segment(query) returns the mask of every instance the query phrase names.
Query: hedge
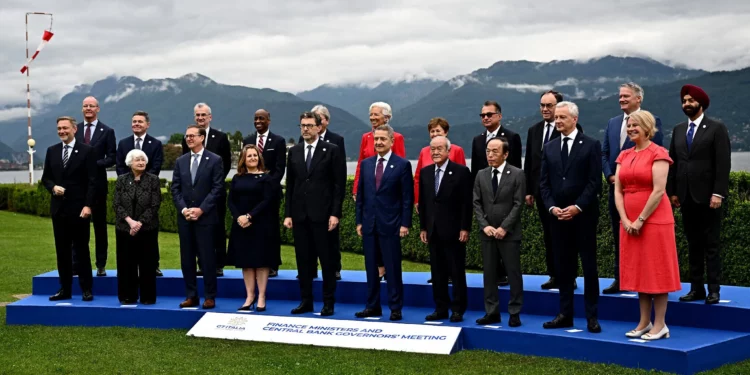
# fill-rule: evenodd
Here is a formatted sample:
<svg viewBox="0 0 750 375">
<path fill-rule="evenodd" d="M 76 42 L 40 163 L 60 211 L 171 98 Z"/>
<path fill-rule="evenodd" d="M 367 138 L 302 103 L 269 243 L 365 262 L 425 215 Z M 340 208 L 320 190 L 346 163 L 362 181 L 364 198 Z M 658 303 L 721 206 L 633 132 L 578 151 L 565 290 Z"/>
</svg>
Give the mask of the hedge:
<svg viewBox="0 0 750 375">
<path fill-rule="evenodd" d="M 723 285 L 733 285 L 750 286 L 750 231 L 747 226 L 750 221 L 750 172 L 731 172 L 730 177 L 730 192 L 723 207 L 724 217 L 721 233 L 721 249 L 723 269 Z M 49 217 L 49 203 L 50 195 L 41 184 L 34 187 L 18 184 L 0 184 L 0 209 Z M 536 209 L 525 207 L 522 214 L 523 235 L 521 261 L 524 274 L 546 274 L 545 253 L 541 227 Z M 613 239 L 608 215 L 607 198 L 607 184 L 603 184 L 605 189 L 600 197 L 600 216 L 598 226 L 598 254 L 599 276 L 612 278 L 614 260 Z M 355 231 L 354 212 L 355 204 L 348 195 L 343 206 L 343 217 L 340 222 L 341 228 L 341 246 L 343 251 L 362 253 L 361 242 Z M 408 236 L 402 240 L 402 251 L 405 259 L 423 262 L 428 262 L 429 250 L 419 239 L 418 216 L 414 212 L 413 227 Z M 160 211 L 160 231 L 176 232 L 177 213 L 172 203 L 171 194 L 165 186 L 162 190 L 163 202 Z M 688 280 L 688 247 L 682 228 L 682 219 L 679 210 L 675 210 L 677 246 L 682 280 Z M 478 237 L 478 229 L 475 221 L 467 248 L 467 267 L 480 270 L 482 261 Z M 108 201 L 108 221 L 113 224 L 114 214 L 111 205 L 114 181 L 110 179 Z M 283 243 L 294 245 L 291 231 L 283 227 L 280 222 Z M 226 216 L 227 229 L 231 228 L 231 217 Z M 346 190 L 351 191 L 352 180 L 349 179 Z M 279 210 L 283 221 L 283 202 Z M 162 179 L 164 187 L 167 182 Z"/>
</svg>

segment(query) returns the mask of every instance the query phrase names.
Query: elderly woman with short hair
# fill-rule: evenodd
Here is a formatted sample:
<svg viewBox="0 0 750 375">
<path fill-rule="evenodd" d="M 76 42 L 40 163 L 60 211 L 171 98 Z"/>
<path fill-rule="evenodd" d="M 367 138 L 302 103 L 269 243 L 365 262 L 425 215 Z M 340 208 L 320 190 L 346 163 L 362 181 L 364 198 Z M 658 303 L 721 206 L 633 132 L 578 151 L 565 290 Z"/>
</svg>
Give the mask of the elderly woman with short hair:
<svg viewBox="0 0 750 375">
<path fill-rule="evenodd" d="M 133 304 L 137 302 L 140 294 L 140 302 L 145 305 L 155 304 L 156 300 L 156 251 L 158 243 L 159 211 L 161 200 L 161 188 L 159 178 L 155 175 L 145 172 L 148 158 L 142 150 L 134 149 L 127 154 L 125 163 L 131 170 L 117 178 L 113 202 L 115 214 L 117 274 L 118 284 L 118 298 L 122 304 Z"/>
</svg>

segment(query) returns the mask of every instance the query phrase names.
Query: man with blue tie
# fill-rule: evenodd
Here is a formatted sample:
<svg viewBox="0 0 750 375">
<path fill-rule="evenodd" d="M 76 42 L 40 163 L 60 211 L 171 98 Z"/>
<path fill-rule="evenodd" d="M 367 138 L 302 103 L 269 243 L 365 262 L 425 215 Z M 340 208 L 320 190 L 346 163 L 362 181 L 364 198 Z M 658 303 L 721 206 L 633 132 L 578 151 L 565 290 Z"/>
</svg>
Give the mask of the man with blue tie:
<svg viewBox="0 0 750 375">
<path fill-rule="evenodd" d="M 360 176 L 357 189 L 355 218 L 357 234 L 362 237 L 368 288 L 366 308 L 354 315 L 359 318 L 382 316 L 380 300 L 380 280 L 376 256 L 376 247 L 380 247 L 384 265 L 386 269 L 390 313 L 390 320 L 397 321 L 402 320 L 403 294 L 400 239 L 408 235 L 411 224 L 413 208 L 413 180 L 410 162 L 394 154 L 391 150 L 395 137 L 393 128 L 387 124 L 374 128 L 373 137 L 376 155 L 363 160 L 360 167 Z"/>
<path fill-rule="evenodd" d="M 574 290 L 573 283 L 577 275 L 578 267 L 578 254 L 580 253 L 585 285 L 584 296 L 588 331 L 594 333 L 602 332 L 598 320 L 598 305 L 599 285 L 596 259 L 597 243 L 596 235 L 599 212 L 598 196 L 601 192 L 602 184 L 601 146 L 598 141 L 583 134 L 575 127 L 578 120 L 578 107 L 572 102 L 563 101 L 556 105 L 555 116 L 556 129 L 561 133 L 560 137 L 546 144 L 544 149 L 540 181 L 540 188 L 545 207 L 554 217 L 551 226 L 552 241 L 554 245 L 560 297 L 560 313 L 551 321 L 544 323 L 543 327 L 547 329 L 572 327 L 574 323 Z"/>
<path fill-rule="evenodd" d="M 626 129 L 628 120 L 631 114 L 640 110 L 644 95 L 643 89 L 635 83 L 630 82 L 621 85 L 619 91 L 619 104 L 623 114 L 610 119 L 607 126 L 602 146 L 602 167 L 604 175 L 609 184 L 609 212 L 614 242 L 615 257 L 614 266 L 614 282 L 608 287 L 603 290 L 603 294 L 615 294 L 620 292 L 619 283 L 619 239 L 620 217 L 615 205 L 614 194 L 615 171 L 617 167 L 615 162 L 622 150 L 634 147 L 634 143 L 628 138 Z M 657 131 L 651 141 L 662 147 L 663 143 L 662 125 L 659 117 L 655 117 Z"/>
<path fill-rule="evenodd" d="M 222 219 L 219 215 L 217 206 L 223 203 L 218 201 L 223 197 L 224 181 L 224 169 L 221 157 L 203 148 L 207 129 L 191 124 L 186 131 L 185 139 L 190 151 L 177 159 L 174 167 L 171 191 L 178 216 L 177 220 L 180 243 L 181 266 L 186 289 L 186 299 L 180 304 L 180 308 L 197 307 L 199 303 L 195 257 L 200 254 L 199 260 L 204 273 L 204 309 L 213 309 L 215 305 L 217 272 L 214 253 L 214 237 L 216 233 L 216 227 Z"/>
</svg>

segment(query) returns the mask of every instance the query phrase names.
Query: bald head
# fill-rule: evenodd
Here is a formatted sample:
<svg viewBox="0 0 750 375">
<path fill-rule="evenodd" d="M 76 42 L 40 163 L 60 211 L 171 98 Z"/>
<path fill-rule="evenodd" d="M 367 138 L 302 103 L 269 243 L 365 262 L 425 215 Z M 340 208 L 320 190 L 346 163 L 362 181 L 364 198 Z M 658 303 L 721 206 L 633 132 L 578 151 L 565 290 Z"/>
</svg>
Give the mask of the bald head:
<svg viewBox="0 0 750 375">
<path fill-rule="evenodd" d="M 260 134 L 265 134 L 269 128 L 270 122 L 270 113 L 264 109 L 258 109 L 254 115 L 254 124 L 256 131 Z"/>
<path fill-rule="evenodd" d="M 87 96 L 83 101 L 82 106 L 82 113 L 84 117 L 84 121 L 87 123 L 90 123 L 94 121 L 98 118 L 98 114 L 100 109 L 98 101 L 95 97 L 91 96 Z"/>
</svg>

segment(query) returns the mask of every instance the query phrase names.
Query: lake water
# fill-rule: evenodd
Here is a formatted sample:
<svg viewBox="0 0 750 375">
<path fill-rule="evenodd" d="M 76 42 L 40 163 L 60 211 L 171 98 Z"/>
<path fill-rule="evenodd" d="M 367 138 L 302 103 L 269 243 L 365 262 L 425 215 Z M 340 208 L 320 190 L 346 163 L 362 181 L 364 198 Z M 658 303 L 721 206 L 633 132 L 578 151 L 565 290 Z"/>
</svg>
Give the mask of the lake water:
<svg viewBox="0 0 750 375">
<path fill-rule="evenodd" d="M 750 152 L 736 152 L 731 154 L 732 171 L 750 171 Z M 0 171 L 0 183 L 25 183 L 29 181 L 29 176 L 28 171 Z M 356 162 L 347 162 L 347 174 L 354 175 L 356 170 Z M 172 178 L 172 170 L 162 170 L 159 177 L 169 180 Z M 34 176 L 35 180 L 40 180 L 42 175 L 42 170 L 34 170 Z M 117 177 L 115 171 L 110 171 L 107 175 L 111 178 Z M 411 160 L 412 170 L 416 169 L 417 160 Z M 230 171 L 228 178 L 230 178 L 235 174 L 236 170 L 234 169 Z M 467 159 L 467 165 L 470 165 L 470 159 Z"/>
</svg>

